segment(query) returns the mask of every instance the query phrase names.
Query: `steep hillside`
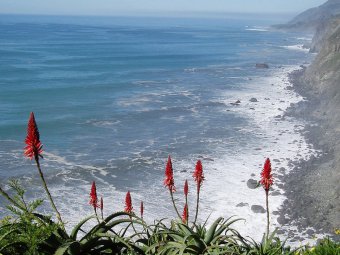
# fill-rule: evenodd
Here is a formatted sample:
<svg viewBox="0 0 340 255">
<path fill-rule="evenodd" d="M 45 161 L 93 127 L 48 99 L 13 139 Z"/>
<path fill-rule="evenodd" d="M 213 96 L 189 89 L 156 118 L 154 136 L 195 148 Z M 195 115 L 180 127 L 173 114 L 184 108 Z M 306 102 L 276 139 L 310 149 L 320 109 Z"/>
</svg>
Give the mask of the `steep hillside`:
<svg viewBox="0 0 340 255">
<path fill-rule="evenodd" d="M 334 124 L 339 124 L 340 116 L 340 25 L 338 25 L 335 29 L 332 27 L 328 27 L 328 30 L 333 32 L 329 36 L 323 39 L 323 43 L 320 44 L 320 51 L 319 53 L 313 62 L 307 69 L 303 78 L 306 84 L 308 84 L 318 96 L 325 115 L 330 115 L 331 117 L 330 121 Z M 340 22 L 340 18 L 330 24 L 340 24 Z"/>
<path fill-rule="evenodd" d="M 311 52 L 318 52 L 320 51 L 322 46 L 327 44 L 327 40 L 335 31 L 340 24 L 340 15 L 336 15 L 331 18 L 319 23 L 317 27 L 316 26 L 316 31 L 313 37 L 312 43 L 310 49 Z"/>
<path fill-rule="evenodd" d="M 291 191 L 287 195 L 288 199 L 284 209 L 285 213 L 295 216 L 300 219 L 302 227 L 313 227 L 317 230 L 323 233 L 333 233 L 340 225 L 340 220 L 339 216 L 340 208 L 340 134 L 340 25 L 335 26 L 335 24 L 340 24 L 340 20 L 333 20 L 324 28 L 328 31 L 320 43 L 320 51 L 312 63 L 299 77 L 295 78 L 295 87 L 299 93 L 306 97 L 307 101 L 293 111 L 298 116 L 313 121 L 314 125 L 307 127 L 306 132 L 307 137 L 322 153 L 320 157 L 312 157 L 312 159 L 303 163 L 301 168 L 296 170 L 292 175 L 287 177 L 287 184 L 286 189 Z M 294 207 L 302 209 L 296 211 L 289 209 Z M 334 236 L 335 239 L 340 239 L 339 236 Z M 297 188 L 299 183 L 304 185 Z"/>
<path fill-rule="evenodd" d="M 282 29 L 294 31 L 314 32 L 320 24 L 326 24 L 334 16 L 340 14 L 340 0 L 329 0 L 321 6 L 309 9 L 302 13 L 297 16 L 286 24 L 272 26 L 277 29 Z"/>
</svg>

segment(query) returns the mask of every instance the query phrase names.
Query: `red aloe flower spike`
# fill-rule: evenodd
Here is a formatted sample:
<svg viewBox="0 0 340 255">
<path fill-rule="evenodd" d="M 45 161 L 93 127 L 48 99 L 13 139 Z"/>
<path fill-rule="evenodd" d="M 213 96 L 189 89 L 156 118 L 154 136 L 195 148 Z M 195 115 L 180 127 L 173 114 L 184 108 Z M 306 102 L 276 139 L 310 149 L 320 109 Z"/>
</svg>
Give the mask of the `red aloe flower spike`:
<svg viewBox="0 0 340 255">
<path fill-rule="evenodd" d="M 40 166 L 39 157 L 43 158 L 41 154 L 42 152 L 42 146 L 43 146 L 40 141 L 40 137 L 38 128 L 35 119 L 34 114 L 35 113 L 31 112 L 30 117 L 28 123 L 27 131 L 27 135 L 25 139 L 26 146 L 25 148 L 24 155 L 31 159 L 31 161 L 34 157 L 38 171 L 43 184 L 43 186 L 52 206 L 52 207 L 56 213 L 58 221 L 61 223 L 63 229 L 65 230 L 63 220 L 62 222 L 61 216 L 57 208 L 49 191 L 42 171 Z"/>
<path fill-rule="evenodd" d="M 184 187 L 184 193 L 187 198 L 188 194 L 188 182 L 186 179 Z"/>
<path fill-rule="evenodd" d="M 204 177 L 202 164 L 200 160 L 198 160 L 196 164 L 195 170 L 193 174 L 194 180 L 196 181 L 197 185 L 197 194 L 196 207 L 196 211 L 194 221 L 194 225 L 196 224 L 197 216 L 198 218 L 199 205 L 200 189 L 202 184 L 204 180 Z"/>
<path fill-rule="evenodd" d="M 186 216 L 188 221 L 189 216 L 188 203 L 188 193 L 189 189 L 188 185 L 188 181 L 186 179 L 184 187 L 185 203 L 187 208 Z"/>
<path fill-rule="evenodd" d="M 166 163 L 165 175 L 164 184 L 170 191 L 170 192 L 174 192 L 176 191 L 174 183 L 173 171 L 171 159 L 170 154 L 168 157 L 167 165 Z"/>
<path fill-rule="evenodd" d="M 264 165 L 263 169 L 261 173 L 261 179 L 260 183 L 261 183 L 266 192 L 268 192 L 273 183 L 273 178 L 271 172 L 271 165 L 270 160 L 271 159 L 267 158 Z"/>
<path fill-rule="evenodd" d="M 269 190 L 273 183 L 273 178 L 271 172 L 271 165 L 270 160 L 271 159 L 267 158 L 264 165 L 263 169 L 261 173 L 261 178 L 260 182 L 262 185 L 265 191 L 266 198 L 266 202 L 267 220 L 267 239 L 269 235 L 270 218 L 269 220 L 269 202 L 268 200 Z"/>
<path fill-rule="evenodd" d="M 125 212 L 130 213 L 132 213 L 133 208 L 132 205 L 132 201 L 131 197 L 130 192 L 129 190 L 126 195 L 125 202 Z"/>
<path fill-rule="evenodd" d="M 202 164 L 200 160 L 198 160 L 196 164 L 195 172 L 193 174 L 194 180 L 196 181 L 197 185 L 197 190 L 199 191 L 202 184 L 205 178 L 204 177 Z"/>
<path fill-rule="evenodd" d="M 188 215 L 188 207 L 186 203 L 185 205 L 182 216 L 182 221 L 185 225 L 187 223 Z"/>
<path fill-rule="evenodd" d="M 140 210 L 142 220 L 143 218 L 144 210 L 144 206 L 143 201 L 141 201 Z"/>
<path fill-rule="evenodd" d="M 176 191 L 174 183 L 173 171 L 171 159 L 170 155 L 169 154 L 165 170 L 165 175 L 164 184 L 168 189 L 170 193 L 171 199 L 173 205 L 175 210 L 178 217 L 181 218 L 181 215 L 180 215 L 175 203 L 174 196 L 173 198 L 173 193 Z"/>
<path fill-rule="evenodd" d="M 39 160 L 39 157 L 42 157 L 41 152 L 42 154 L 42 146 L 43 146 L 40 141 L 40 137 L 38 128 L 35 119 L 34 114 L 35 113 L 31 112 L 30 117 L 28 123 L 27 131 L 27 135 L 25 139 L 25 143 L 26 145 L 24 153 L 27 157 L 31 159 L 35 158 L 35 160 Z"/>
<path fill-rule="evenodd" d="M 96 190 L 96 186 L 95 181 L 93 181 L 90 194 L 90 200 L 89 204 L 92 205 L 95 210 L 97 209 L 95 208 L 101 207 L 98 204 L 98 199 Z"/>
</svg>

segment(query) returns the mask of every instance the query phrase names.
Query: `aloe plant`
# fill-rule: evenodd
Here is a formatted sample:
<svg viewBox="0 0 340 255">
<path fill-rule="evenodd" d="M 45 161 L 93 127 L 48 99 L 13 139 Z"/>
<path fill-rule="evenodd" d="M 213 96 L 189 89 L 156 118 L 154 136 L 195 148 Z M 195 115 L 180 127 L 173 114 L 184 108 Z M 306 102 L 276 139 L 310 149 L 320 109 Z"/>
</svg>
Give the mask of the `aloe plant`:
<svg viewBox="0 0 340 255">
<path fill-rule="evenodd" d="M 235 234 L 238 233 L 229 226 L 238 219 L 233 220 L 229 219 L 226 220 L 220 216 L 207 230 L 205 223 L 204 225 L 197 225 L 193 228 L 181 222 L 173 222 L 170 228 L 163 227 L 157 234 L 159 240 L 164 240 L 164 242 L 159 242 L 153 245 L 153 249 L 157 251 L 157 254 L 226 254 L 227 251 L 235 251 L 239 236 Z"/>
</svg>

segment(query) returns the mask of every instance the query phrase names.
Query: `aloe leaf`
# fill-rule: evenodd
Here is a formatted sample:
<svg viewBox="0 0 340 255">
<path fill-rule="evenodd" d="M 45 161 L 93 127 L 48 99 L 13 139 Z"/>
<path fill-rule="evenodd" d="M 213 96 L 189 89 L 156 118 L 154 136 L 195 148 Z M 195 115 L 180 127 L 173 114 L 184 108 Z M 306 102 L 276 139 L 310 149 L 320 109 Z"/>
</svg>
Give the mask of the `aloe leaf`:
<svg viewBox="0 0 340 255">
<path fill-rule="evenodd" d="M 186 225 L 181 223 L 179 223 L 178 226 L 179 229 L 180 227 L 180 230 L 184 232 L 186 235 L 190 235 L 194 233 L 193 230 Z"/>
<path fill-rule="evenodd" d="M 16 245 L 20 245 L 20 244 L 24 246 L 25 246 L 25 243 L 21 241 L 15 241 L 10 243 L 9 243 L 1 247 L 0 248 L 0 252 L 5 250 L 6 248 L 15 246 Z"/>
<path fill-rule="evenodd" d="M 10 230 L 6 233 L 1 236 L 0 238 L 0 242 L 6 238 L 6 237 L 12 233 L 17 232 L 15 231 L 19 231 L 17 229 L 13 229 L 11 230 Z M 0 250 L 1 252 L 1 248 Z"/>
<path fill-rule="evenodd" d="M 75 226 L 72 231 L 70 237 L 70 239 L 75 240 L 76 240 L 77 236 L 78 233 L 82 226 L 88 221 L 93 218 L 95 218 L 95 216 L 92 216 L 88 217 L 84 219 Z"/>
<path fill-rule="evenodd" d="M 211 226 L 207 232 L 205 236 L 204 241 L 207 244 L 209 244 L 212 240 L 214 237 L 215 232 L 218 225 L 223 219 L 222 217 L 219 217 Z"/>
<path fill-rule="evenodd" d="M 197 249 L 194 249 L 200 252 L 203 252 L 206 248 L 207 246 L 205 242 L 200 237 L 195 234 L 196 235 L 192 235 L 188 237 L 188 239 L 192 239 L 193 240 L 195 244 L 194 247 Z"/>
<path fill-rule="evenodd" d="M 76 243 L 76 241 L 71 241 L 73 242 L 68 242 L 62 245 L 58 248 L 54 254 L 55 255 L 62 255 L 66 254 L 66 253 L 70 247 L 73 243 Z"/>
</svg>

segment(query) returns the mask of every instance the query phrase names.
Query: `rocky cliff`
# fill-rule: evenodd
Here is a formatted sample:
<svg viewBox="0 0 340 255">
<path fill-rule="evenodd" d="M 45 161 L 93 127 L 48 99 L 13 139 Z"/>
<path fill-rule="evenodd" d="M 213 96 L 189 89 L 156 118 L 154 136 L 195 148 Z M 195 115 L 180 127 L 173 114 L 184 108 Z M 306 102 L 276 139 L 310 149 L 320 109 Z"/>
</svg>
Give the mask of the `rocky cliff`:
<svg viewBox="0 0 340 255">
<path fill-rule="evenodd" d="M 313 227 L 323 233 L 334 233 L 334 229 L 340 228 L 340 219 L 339 215 L 340 209 L 340 104 L 340 16 L 333 16 L 327 22 L 319 24 L 319 29 L 317 29 L 314 38 L 314 45 L 319 52 L 310 66 L 298 75 L 293 75 L 295 87 L 299 93 L 306 97 L 307 101 L 291 111 L 299 117 L 311 120 L 314 125 L 306 128 L 307 137 L 313 143 L 316 148 L 321 150 L 321 156 L 312 159 L 303 163 L 301 167 L 287 177 L 287 184 L 286 189 L 291 191 L 287 194 L 288 199 L 284 207 L 285 213 L 292 215 L 300 220 L 302 228 Z M 335 239 L 339 239 L 339 236 L 334 236 Z M 292 208 L 299 208 L 298 210 L 290 209 Z"/>
<path fill-rule="evenodd" d="M 312 96 L 317 97 L 320 104 L 320 117 L 324 118 L 328 118 L 330 123 L 334 126 L 334 131 L 340 131 L 340 57 L 340 17 L 332 22 L 330 22 L 327 28 L 327 32 L 320 41 L 318 46 L 319 52 L 311 65 L 306 70 L 302 78 L 307 87 L 311 89 Z M 335 27 L 334 24 L 338 24 Z"/>
</svg>

